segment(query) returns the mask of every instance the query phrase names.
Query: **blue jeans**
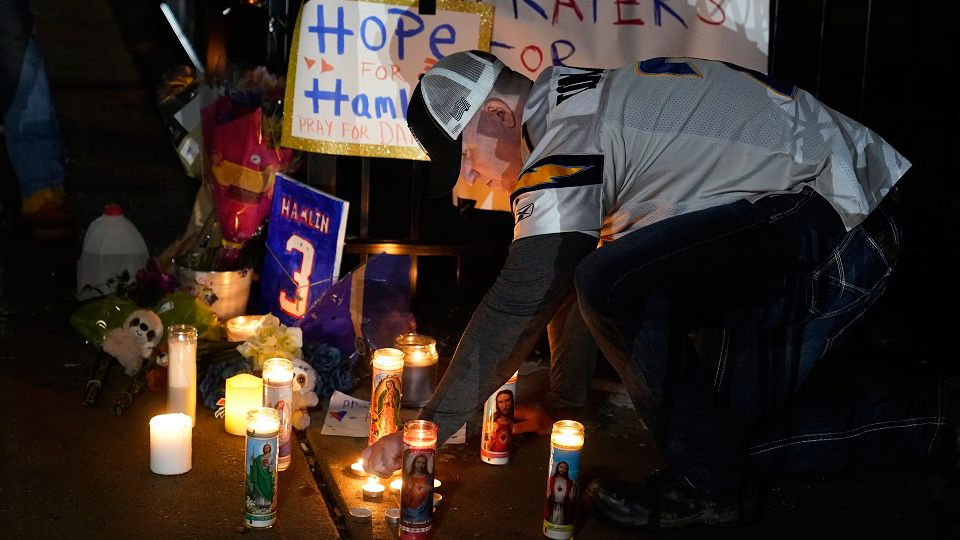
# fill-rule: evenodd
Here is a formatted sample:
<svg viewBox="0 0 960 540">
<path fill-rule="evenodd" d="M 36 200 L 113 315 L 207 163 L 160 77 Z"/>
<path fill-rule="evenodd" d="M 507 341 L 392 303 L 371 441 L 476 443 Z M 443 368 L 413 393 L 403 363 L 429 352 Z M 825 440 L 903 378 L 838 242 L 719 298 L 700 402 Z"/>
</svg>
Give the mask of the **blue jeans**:
<svg viewBox="0 0 960 540">
<path fill-rule="evenodd" d="M 779 473 L 826 472 L 863 466 L 912 462 L 937 450 L 943 425 L 937 381 L 899 382 L 828 401 L 800 391 L 814 366 L 882 294 L 897 260 L 900 236 L 899 201 L 894 190 L 865 222 L 847 233 L 834 209 L 812 189 L 797 194 L 770 196 L 753 203 L 742 201 L 674 217 L 635 231 L 587 256 L 576 272 L 577 293 L 583 315 L 602 351 L 620 375 L 639 413 L 654 433 L 662 456 L 671 470 L 705 493 L 722 493 Z"/>
<path fill-rule="evenodd" d="M 19 182 L 21 197 L 25 197 L 40 190 L 48 188 L 63 188 L 64 178 L 64 165 L 61 134 L 46 75 L 44 62 L 36 39 L 31 36 L 27 43 L 12 103 L 3 116 L 8 153 Z"/>
</svg>

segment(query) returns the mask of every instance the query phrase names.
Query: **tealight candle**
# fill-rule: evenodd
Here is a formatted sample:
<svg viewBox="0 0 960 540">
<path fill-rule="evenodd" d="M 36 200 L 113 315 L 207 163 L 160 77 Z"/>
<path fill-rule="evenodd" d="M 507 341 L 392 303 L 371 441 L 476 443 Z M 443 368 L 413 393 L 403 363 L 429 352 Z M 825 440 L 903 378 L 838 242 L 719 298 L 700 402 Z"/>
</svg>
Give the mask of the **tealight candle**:
<svg viewBox="0 0 960 540">
<path fill-rule="evenodd" d="M 380 482 L 379 478 L 375 476 L 371 476 L 368 480 L 362 487 L 363 496 L 365 500 L 381 500 L 385 489 L 384 485 Z"/>
<path fill-rule="evenodd" d="M 225 383 L 225 429 L 228 433 L 241 436 L 246 434 L 246 428 L 247 414 L 249 410 L 263 405 L 263 382 L 261 378 L 247 373 L 241 373 L 227 379 Z"/>
<path fill-rule="evenodd" d="M 150 468 L 153 473 L 164 475 L 175 475 L 184 473 L 190 470 L 192 466 L 192 437 L 191 420 L 189 416 L 181 413 L 155 415 L 149 422 L 150 430 Z"/>
<path fill-rule="evenodd" d="M 432 508 L 434 484 L 435 460 L 437 437 L 437 424 L 423 420 L 413 420 L 404 423 L 403 441 L 405 447 L 402 456 L 402 483 L 400 487 L 400 504 L 401 512 L 400 529 L 403 533 L 420 534 L 429 532 L 432 527 Z"/>
<path fill-rule="evenodd" d="M 582 424 L 569 420 L 562 420 L 554 423 L 551 435 L 551 451 L 548 471 L 547 492 L 543 525 L 543 534 L 549 538 L 561 540 L 573 539 L 576 517 L 578 482 L 581 452 L 584 442 L 584 428 Z"/>
<path fill-rule="evenodd" d="M 285 358 L 272 358 L 265 361 L 263 365 L 263 405 L 278 410 L 280 417 L 280 429 L 278 459 L 279 470 L 287 470 L 291 461 L 291 430 L 293 389 L 292 385 L 294 375 L 292 362 Z"/>
<path fill-rule="evenodd" d="M 241 342 L 245 341 L 256 334 L 256 330 L 262 321 L 263 315 L 246 315 L 232 318 L 227 321 L 225 325 L 227 340 L 231 342 Z"/>
<path fill-rule="evenodd" d="M 260 407 L 248 411 L 247 418 L 244 467 L 245 471 L 245 495 L 244 522 L 247 527 L 256 528 L 270 528 L 276 522 L 277 504 L 278 454 L 277 450 L 280 431 L 280 415 L 276 409 Z"/>
<path fill-rule="evenodd" d="M 362 478 L 368 476 L 368 473 L 364 470 L 363 465 L 363 460 L 364 459 L 360 458 L 350 466 L 350 472 L 355 476 Z"/>
<path fill-rule="evenodd" d="M 400 415 L 402 384 L 401 377 L 404 364 L 404 355 L 400 350 L 389 348 L 382 348 L 375 351 L 372 361 L 372 390 L 370 406 L 371 429 L 368 441 L 371 445 L 384 436 L 397 431 L 400 425 Z"/>
<path fill-rule="evenodd" d="M 422 407 L 428 402 L 436 387 L 438 355 L 436 348 L 436 341 L 428 336 L 409 333 L 397 336 L 394 343 L 396 348 L 404 353 L 404 366 L 402 376 L 402 405 L 409 407 Z"/>
</svg>

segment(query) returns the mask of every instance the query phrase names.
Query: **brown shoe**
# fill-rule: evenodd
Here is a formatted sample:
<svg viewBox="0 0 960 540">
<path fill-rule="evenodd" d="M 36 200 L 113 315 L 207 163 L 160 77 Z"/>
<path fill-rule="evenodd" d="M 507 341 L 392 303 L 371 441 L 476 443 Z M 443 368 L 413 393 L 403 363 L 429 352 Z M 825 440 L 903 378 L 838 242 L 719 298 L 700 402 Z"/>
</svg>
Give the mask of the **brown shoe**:
<svg viewBox="0 0 960 540">
<path fill-rule="evenodd" d="M 43 241 L 62 240 L 72 238 L 76 235 L 76 231 L 72 215 L 66 203 L 66 198 L 63 189 L 53 188 L 48 188 L 32 193 L 22 200 L 22 215 L 27 224 L 31 227 L 34 237 L 38 240 Z"/>
</svg>

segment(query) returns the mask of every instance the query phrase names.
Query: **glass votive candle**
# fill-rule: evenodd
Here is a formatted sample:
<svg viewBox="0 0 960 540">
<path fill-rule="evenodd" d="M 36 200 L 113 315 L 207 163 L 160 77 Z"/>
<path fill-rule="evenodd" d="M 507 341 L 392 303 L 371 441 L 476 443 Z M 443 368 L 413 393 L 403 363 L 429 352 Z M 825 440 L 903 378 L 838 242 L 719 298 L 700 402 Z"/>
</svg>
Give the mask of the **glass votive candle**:
<svg viewBox="0 0 960 540">
<path fill-rule="evenodd" d="M 429 400 L 437 386 L 437 370 L 438 356 L 435 339 L 424 335 L 410 333 L 398 335 L 395 339 L 395 348 L 404 353 L 404 366 L 402 378 L 403 388 L 402 405 L 409 407 L 423 407 Z"/>
</svg>

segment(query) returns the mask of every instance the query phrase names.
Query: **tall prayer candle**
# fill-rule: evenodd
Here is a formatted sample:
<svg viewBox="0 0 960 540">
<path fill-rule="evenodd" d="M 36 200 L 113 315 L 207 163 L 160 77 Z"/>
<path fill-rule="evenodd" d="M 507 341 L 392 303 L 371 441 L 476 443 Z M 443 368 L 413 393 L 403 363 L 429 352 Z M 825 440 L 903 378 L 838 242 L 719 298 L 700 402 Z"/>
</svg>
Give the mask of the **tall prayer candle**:
<svg viewBox="0 0 960 540">
<path fill-rule="evenodd" d="M 256 330 L 264 317 L 261 315 L 245 315 L 232 318 L 227 321 L 225 325 L 227 340 L 231 342 L 242 342 L 256 334 Z"/>
<path fill-rule="evenodd" d="M 192 437 L 191 420 L 189 416 L 181 413 L 156 415 L 149 420 L 150 431 L 150 468 L 153 473 L 164 475 L 175 475 L 184 473 L 190 470 L 192 466 Z"/>
<path fill-rule="evenodd" d="M 509 463 L 512 438 L 512 428 L 514 421 L 515 392 L 518 372 L 515 372 L 510 379 L 488 398 L 484 407 L 481 443 L 481 460 L 489 464 L 500 465 Z"/>
<path fill-rule="evenodd" d="M 247 412 L 251 409 L 263 406 L 263 382 L 261 378 L 247 373 L 241 373 L 227 379 L 225 385 L 225 430 L 230 434 L 242 436 L 246 434 Z"/>
<path fill-rule="evenodd" d="M 372 362 L 372 390 L 370 406 L 371 429 L 368 441 L 370 445 L 382 437 L 398 430 L 400 426 L 399 414 L 400 416 L 402 384 L 401 378 L 404 365 L 404 355 L 400 350 L 389 348 L 382 348 L 375 351 Z"/>
<path fill-rule="evenodd" d="M 543 534 L 551 539 L 568 540 L 573 538 L 576 516 L 581 449 L 584 443 L 584 428 L 582 424 L 569 420 L 562 420 L 554 423 L 551 435 L 551 452 L 549 464 L 543 527 Z"/>
<path fill-rule="evenodd" d="M 435 458 L 437 439 L 437 426 L 433 422 L 422 420 L 413 420 L 405 423 L 403 435 L 404 449 L 402 456 L 402 477 L 400 500 L 400 529 L 402 533 L 419 534 L 430 532 L 432 523 Z"/>
<path fill-rule="evenodd" d="M 191 425 L 195 425 L 196 409 L 197 378 L 196 373 L 197 345 L 197 329 L 189 325 L 178 324 L 169 326 L 167 330 L 168 356 L 168 413 L 183 412 L 191 417 Z"/>
<path fill-rule="evenodd" d="M 263 367 L 263 405 L 278 410 L 280 421 L 280 427 L 278 461 L 278 467 L 281 471 L 288 468 L 291 460 L 291 438 L 292 402 L 293 394 L 292 383 L 294 375 L 291 361 L 284 358 L 272 358 L 265 361 Z"/>
<path fill-rule="evenodd" d="M 395 339 L 395 347 L 404 353 L 404 366 L 402 376 L 402 405 L 410 407 L 421 407 L 428 402 L 436 387 L 438 354 L 436 348 L 436 342 L 432 337 L 411 333 L 398 335 Z"/>
<path fill-rule="evenodd" d="M 275 525 L 277 510 L 277 498 L 278 462 L 277 451 L 280 429 L 280 415 L 277 410 L 265 407 L 259 407 L 248 412 L 247 416 L 245 450 L 245 499 L 244 522 L 247 527 L 256 528 L 267 528 Z"/>
</svg>

